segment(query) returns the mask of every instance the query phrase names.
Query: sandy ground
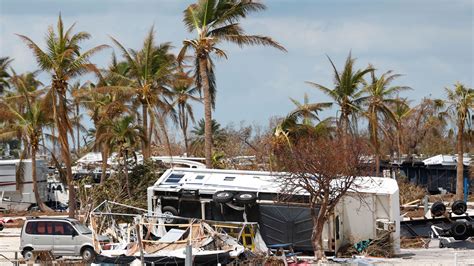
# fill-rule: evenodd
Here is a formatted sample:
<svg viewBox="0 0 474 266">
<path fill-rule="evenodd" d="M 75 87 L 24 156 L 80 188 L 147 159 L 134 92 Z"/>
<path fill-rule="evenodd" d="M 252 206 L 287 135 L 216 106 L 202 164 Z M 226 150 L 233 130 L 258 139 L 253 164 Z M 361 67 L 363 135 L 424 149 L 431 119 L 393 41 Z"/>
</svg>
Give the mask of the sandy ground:
<svg viewBox="0 0 474 266">
<path fill-rule="evenodd" d="M 351 265 L 412 265 L 421 266 L 444 265 L 457 265 L 461 266 L 468 265 L 474 265 L 474 247 L 470 249 L 438 248 L 439 240 L 432 240 L 427 249 L 402 249 L 400 255 L 396 258 L 389 259 L 367 258 L 360 258 L 346 261 L 342 264 Z M 13 265 L 8 262 L 16 257 L 14 251 L 18 250 L 20 243 L 20 228 L 7 228 L 0 232 L 0 265 Z M 21 258 L 21 254 L 18 251 L 17 255 Z"/>
</svg>

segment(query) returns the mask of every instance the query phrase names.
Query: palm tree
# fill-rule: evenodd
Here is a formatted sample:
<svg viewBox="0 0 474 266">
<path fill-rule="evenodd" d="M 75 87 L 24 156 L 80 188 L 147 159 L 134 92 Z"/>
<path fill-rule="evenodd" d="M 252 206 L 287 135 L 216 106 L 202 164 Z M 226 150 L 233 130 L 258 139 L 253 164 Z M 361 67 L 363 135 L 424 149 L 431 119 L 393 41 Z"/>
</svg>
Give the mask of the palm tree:
<svg viewBox="0 0 474 266">
<path fill-rule="evenodd" d="M 132 114 L 131 108 L 128 103 L 132 96 L 129 91 L 117 88 L 111 89 L 106 89 L 107 84 L 114 84 L 110 78 L 99 75 L 99 82 L 95 85 L 91 83 L 85 85 L 73 93 L 75 100 L 79 102 L 81 106 L 87 110 L 87 114 L 91 119 L 94 125 L 94 129 L 99 128 L 99 125 L 105 121 L 113 120 L 123 114 Z M 105 143 L 101 143 L 99 138 L 97 136 L 98 132 L 96 129 L 93 134 L 95 135 L 93 148 L 96 150 L 100 150 L 102 157 L 102 166 L 101 183 L 105 182 L 107 165 L 107 160 L 110 154 L 109 146 Z"/>
<path fill-rule="evenodd" d="M 70 108 L 73 113 L 73 115 L 71 119 L 72 126 L 75 127 L 76 131 L 76 146 L 77 144 L 76 152 L 79 156 L 80 150 L 80 132 L 86 132 L 87 130 L 83 125 L 81 122 L 83 116 L 80 112 L 80 105 L 81 105 L 80 101 L 77 97 L 73 97 L 72 103 L 70 104 Z M 81 89 L 81 85 L 79 81 L 77 81 L 71 86 L 70 87 L 70 91 L 73 96 L 77 91 Z"/>
<path fill-rule="evenodd" d="M 188 39 L 183 41 L 183 46 L 178 56 L 178 61 L 182 62 L 188 49 L 193 49 L 194 55 L 194 64 L 196 84 L 199 89 L 203 92 L 205 113 L 205 149 L 206 167 L 212 168 L 212 109 L 215 105 L 215 98 L 216 86 L 213 59 L 212 61 L 212 55 L 223 58 L 227 58 L 226 54 L 218 45 L 223 42 L 229 42 L 234 43 L 241 47 L 248 45 L 261 45 L 274 47 L 280 50 L 286 51 L 285 48 L 270 38 L 265 36 L 255 35 L 247 35 L 239 23 L 239 20 L 244 18 L 252 12 L 260 11 L 266 9 L 265 5 L 247 0 L 199 0 L 198 2 L 189 6 L 184 12 L 184 16 L 183 20 L 188 31 L 197 33 L 196 39 Z"/>
<path fill-rule="evenodd" d="M 97 52 L 108 46 L 101 45 L 81 53 L 80 42 L 88 39 L 92 36 L 86 32 L 72 33 L 74 25 L 65 30 L 62 20 L 61 15 L 59 15 L 56 32 L 51 25 L 49 29 L 46 38 L 46 43 L 47 49 L 43 50 L 34 42 L 29 38 L 23 35 L 18 35 L 32 51 L 41 70 L 49 72 L 51 75 L 52 82 L 49 94 L 52 100 L 52 106 L 55 123 L 59 134 L 58 138 L 61 146 L 61 156 L 65 166 L 69 193 L 69 217 L 75 217 L 76 200 L 72 176 L 71 165 L 71 156 L 69 147 L 68 132 L 72 132 L 72 127 L 68 116 L 67 103 L 67 97 L 66 93 L 69 80 L 90 71 L 96 70 L 95 66 L 89 62 L 89 58 Z"/>
<path fill-rule="evenodd" d="M 3 105 L 2 119 L 9 119 L 13 123 L 7 123 L 7 126 L 2 128 L 0 131 L 0 139 L 11 139 L 17 137 L 19 133 L 26 141 L 23 154 L 29 152 L 31 156 L 33 189 L 36 202 L 41 211 L 51 211 L 51 209 L 46 206 L 42 200 L 39 193 L 36 170 L 36 155 L 39 148 L 43 127 L 52 122 L 50 117 L 48 116 L 44 106 L 41 101 L 30 98 L 27 92 L 23 92 L 22 96 L 23 96 L 26 103 L 25 110 L 17 110 L 14 105 L 9 103 L 12 99 L 6 96 L 0 105 Z"/>
<path fill-rule="evenodd" d="M 113 72 L 112 74 L 118 77 L 129 81 L 128 88 L 136 93 L 135 104 L 142 106 L 142 122 L 146 141 L 142 141 L 142 150 L 144 158 L 148 158 L 151 154 L 150 146 L 154 122 L 158 122 L 164 135 L 170 150 L 169 139 L 166 130 L 165 115 L 170 113 L 171 109 L 170 105 L 166 99 L 171 94 L 167 86 L 171 82 L 173 71 L 176 65 L 174 56 L 171 52 L 172 47 L 170 43 L 164 43 L 156 45 L 154 39 L 154 27 L 151 28 L 144 41 L 143 46 L 139 51 L 131 49 L 127 49 L 119 42 L 112 37 L 113 41 L 120 49 L 129 69 L 125 75 L 120 73 Z M 150 127 L 148 124 L 148 115 L 152 118 Z"/>
<path fill-rule="evenodd" d="M 351 53 L 349 53 L 345 63 L 344 69 L 341 73 L 337 70 L 332 60 L 328 57 L 334 72 L 334 88 L 331 89 L 319 84 L 312 82 L 306 82 L 310 85 L 322 91 L 332 98 L 332 99 L 339 107 L 340 115 L 338 121 L 338 126 L 339 132 L 344 134 L 355 133 L 354 126 L 356 126 L 357 116 L 361 109 L 362 99 L 364 91 L 362 90 L 364 83 L 365 85 L 364 76 L 368 73 L 374 71 L 374 69 L 370 67 L 364 69 L 356 70 L 354 68 L 355 59 L 351 57 Z M 352 118 L 353 123 L 350 122 Z"/>
<path fill-rule="evenodd" d="M 128 158 L 130 154 L 134 154 L 136 146 L 142 141 L 146 141 L 146 137 L 142 128 L 134 124 L 134 120 L 132 116 L 127 116 L 114 120 L 109 120 L 105 121 L 99 125 L 98 132 L 100 132 L 97 136 L 99 142 L 103 142 L 108 144 L 112 151 L 115 147 L 121 159 L 125 177 L 128 196 L 131 197 L 131 191 L 128 176 Z"/>
<path fill-rule="evenodd" d="M 457 142 L 456 146 L 457 154 L 457 173 L 456 194 L 456 198 L 461 201 L 464 197 L 463 174 L 464 174 L 463 155 L 464 151 L 463 142 L 463 137 L 466 125 L 471 122 L 471 112 L 474 107 L 474 90 L 465 86 L 457 81 L 453 89 L 446 88 L 448 106 L 447 110 L 455 119 L 457 127 Z"/>
<path fill-rule="evenodd" d="M 410 89 L 409 87 L 403 86 L 390 86 L 390 83 L 395 79 L 401 76 L 400 74 L 392 74 L 392 71 L 388 71 L 376 78 L 375 71 L 371 71 L 371 84 L 364 89 L 368 96 L 361 98 L 361 100 L 367 107 L 365 114 L 369 122 L 369 130 L 371 142 L 375 152 L 376 176 L 380 176 L 380 146 L 378 134 L 380 115 L 394 122 L 395 118 L 389 106 L 397 101 L 397 98 L 393 98 L 393 96 L 401 91 Z"/>
<path fill-rule="evenodd" d="M 8 68 L 10 64 L 13 60 L 8 57 L 0 57 L 0 96 L 6 88 L 9 88 L 9 84 L 8 79 L 10 76 L 10 75 L 7 71 Z"/>
<path fill-rule="evenodd" d="M 412 112 L 414 110 L 409 106 L 407 98 L 398 98 L 397 96 L 397 100 L 392 104 L 391 105 L 391 113 L 393 114 L 393 118 L 395 125 L 395 126 L 397 133 L 396 139 L 397 147 L 397 152 L 399 159 L 401 158 L 401 154 L 404 152 L 402 148 L 403 140 L 403 126 L 404 122 Z"/>
<path fill-rule="evenodd" d="M 303 136 L 313 135 L 315 136 L 327 133 L 330 125 L 332 121 L 332 117 L 322 120 L 319 117 L 319 112 L 332 106 L 332 103 L 327 102 L 319 103 L 309 103 L 308 95 L 305 92 L 303 103 L 291 98 L 290 99 L 296 107 L 296 108 L 287 115 L 277 126 L 274 131 L 274 136 L 278 139 L 284 139 L 290 145 L 299 138 Z"/>
<path fill-rule="evenodd" d="M 309 103 L 309 99 L 307 94 L 305 92 L 303 103 L 301 103 L 295 99 L 291 98 L 290 99 L 296 107 L 296 109 L 292 111 L 289 115 L 290 117 L 294 117 L 297 119 L 302 118 L 302 124 L 307 125 L 312 125 L 313 120 L 317 121 L 321 121 L 319 117 L 319 112 L 332 106 L 332 103 L 328 102 L 318 103 Z"/>
<path fill-rule="evenodd" d="M 44 94 L 45 90 L 39 90 L 38 88 L 43 85 L 37 78 L 38 71 L 33 72 L 29 72 L 18 74 L 12 69 L 12 74 L 9 80 L 10 86 L 9 90 L 4 91 L 4 97 L 8 99 L 8 104 L 14 108 L 17 112 L 21 113 L 25 113 L 27 110 L 27 101 L 28 99 L 33 102 L 37 100 L 40 96 Z M 26 135 L 22 135 L 21 132 L 18 132 L 17 139 L 19 142 L 21 147 L 22 143 L 26 143 Z M 29 151 L 28 149 L 25 151 Z"/>
<path fill-rule="evenodd" d="M 177 108 L 178 124 L 182 132 L 185 145 L 186 153 L 189 154 L 190 152 L 189 147 L 188 132 L 189 118 L 194 124 L 194 115 L 192 107 L 190 103 L 191 101 L 200 102 L 199 98 L 195 96 L 198 92 L 198 88 L 193 86 L 194 82 L 192 78 L 189 74 L 181 71 L 176 74 L 175 79 L 173 83 L 172 90 L 174 100 L 172 104 L 174 106 Z"/>
<path fill-rule="evenodd" d="M 193 155 L 198 150 L 202 150 L 202 148 L 205 144 L 205 128 L 206 124 L 204 119 L 202 119 L 198 121 L 197 125 L 195 125 L 191 131 L 192 135 L 192 143 L 191 145 L 193 149 Z M 213 119 L 212 122 L 212 128 L 211 126 L 212 134 L 213 146 L 217 145 L 225 140 L 225 133 L 221 126 L 217 121 Z"/>
</svg>

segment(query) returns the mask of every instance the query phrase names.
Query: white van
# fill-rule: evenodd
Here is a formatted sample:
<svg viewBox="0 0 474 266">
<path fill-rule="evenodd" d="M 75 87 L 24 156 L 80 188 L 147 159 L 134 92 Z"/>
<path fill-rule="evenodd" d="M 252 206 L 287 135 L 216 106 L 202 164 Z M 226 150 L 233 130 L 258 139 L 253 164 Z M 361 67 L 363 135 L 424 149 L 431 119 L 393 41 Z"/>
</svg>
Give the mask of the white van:
<svg viewBox="0 0 474 266">
<path fill-rule="evenodd" d="M 93 247 L 92 236 L 91 230 L 77 220 L 69 218 L 28 218 L 25 222 L 21 232 L 21 236 L 20 249 L 25 260 L 36 260 L 35 255 L 33 251 L 51 251 L 54 256 L 82 256 L 83 260 L 87 262 L 92 262 L 96 255 L 95 251 Z"/>
</svg>

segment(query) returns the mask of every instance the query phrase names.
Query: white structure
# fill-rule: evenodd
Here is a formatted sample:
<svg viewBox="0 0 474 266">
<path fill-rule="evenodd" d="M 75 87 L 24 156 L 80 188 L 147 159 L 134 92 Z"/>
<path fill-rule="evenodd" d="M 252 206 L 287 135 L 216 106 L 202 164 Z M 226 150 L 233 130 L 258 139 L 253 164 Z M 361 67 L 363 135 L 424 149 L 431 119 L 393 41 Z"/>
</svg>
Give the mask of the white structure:
<svg viewBox="0 0 474 266">
<path fill-rule="evenodd" d="M 167 207 L 173 206 L 173 201 L 178 202 L 174 208 L 180 211 L 175 215 L 200 218 L 209 218 L 209 210 L 215 202 L 212 198 L 219 192 L 230 192 L 234 194 L 247 192 L 256 195 L 255 205 L 260 206 L 256 210 L 259 223 L 266 242 L 271 237 L 275 242 L 281 242 L 272 235 L 271 220 L 285 220 L 276 216 L 272 218 L 273 214 L 286 212 L 290 218 L 296 211 L 299 215 L 306 211 L 305 218 L 299 221 L 292 221 L 295 227 L 299 224 L 305 224 L 295 234 L 291 241 L 297 242 L 302 237 L 310 240 L 312 225 L 307 205 L 277 202 L 276 197 L 281 190 L 276 177 L 285 173 L 277 173 L 253 171 L 203 169 L 175 168 L 166 171 L 153 186 L 149 187 L 147 193 L 149 214 L 160 213 Z M 394 248 L 394 252 L 398 254 L 400 247 L 400 222 L 398 186 L 395 179 L 371 177 L 359 177 L 355 183 L 354 191 L 346 195 L 339 203 L 333 216 L 325 226 L 323 235 L 325 236 L 324 242 L 326 250 L 336 252 L 342 245 L 368 239 L 374 239 L 382 232 L 391 232 L 391 238 Z M 183 213 L 186 207 L 192 204 L 193 197 L 200 205 L 201 215 Z M 223 204 L 238 211 L 239 207 L 234 205 L 236 196 L 234 200 Z M 268 210 L 282 208 L 273 212 L 264 213 Z M 295 209 L 289 210 L 288 205 L 295 205 Z M 278 233 L 287 229 L 273 231 Z M 288 223 L 282 227 L 288 229 Z"/>
<path fill-rule="evenodd" d="M 32 204 L 36 202 L 33 190 L 32 173 L 32 168 L 31 159 L 26 159 L 22 161 L 24 170 L 23 177 L 23 185 L 17 187 L 16 176 L 17 169 L 18 169 L 20 160 L 16 159 L 17 160 L 0 160 L 0 209 L 17 210 L 25 210 Z M 48 170 L 43 160 L 36 160 L 36 170 L 39 193 L 43 200 L 47 200 L 47 174 Z"/>
<path fill-rule="evenodd" d="M 440 154 L 423 160 L 424 165 L 447 165 L 456 166 L 457 164 L 457 155 L 446 155 Z M 465 166 L 469 166 L 471 159 L 468 154 L 464 154 L 463 159 L 463 163 Z"/>
</svg>

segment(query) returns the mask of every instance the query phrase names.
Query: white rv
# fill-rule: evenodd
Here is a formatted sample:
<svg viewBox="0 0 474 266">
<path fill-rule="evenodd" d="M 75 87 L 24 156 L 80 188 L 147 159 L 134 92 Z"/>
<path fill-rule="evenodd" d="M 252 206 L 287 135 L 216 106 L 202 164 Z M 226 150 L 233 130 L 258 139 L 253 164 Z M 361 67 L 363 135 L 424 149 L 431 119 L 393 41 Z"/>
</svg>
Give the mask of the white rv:
<svg viewBox="0 0 474 266">
<path fill-rule="evenodd" d="M 147 192 L 149 215 L 160 213 L 170 216 L 165 222 L 172 223 L 178 222 L 172 216 L 192 217 L 210 220 L 227 221 L 238 221 L 259 222 L 262 236 L 267 244 L 273 244 L 292 243 L 297 250 L 312 250 L 311 242 L 312 222 L 309 206 L 304 203 L 305 194 L 294 196 L 304 200 L 299 202 L 282 202 L 277 199 L 281 188 L 275 177 L 284 174 L 257 171 L 174 168 L 166 171 Z M 368 239 L 373 239 L 383 232 L 390 232 L 395 254 L 399 252 L 400 244 L 400 230 L 399 197 L 398 185 L 394 179 L 371 177 L 359 177 L 357 181 L 357 196 L 353 193 L 349 193 L 339 202 L 333 216 L 324 228 L 324 245 L 327 252 L 337 252 L 342 245 Z"/>
<path fill-rule="evenodd" d="M 36 202 L 33 190 L 32 173 L 32 166 L 31 159 L 26 159 L 22 161 L 23 165 L 23 181 L 21 184 L 17 184 L 16 173 L 19 166 L 20 160 L 16 159 L 17 160 L 0 160 L 0 209 L 11 210 L 27 210 L 30 205 L 36 203 Z M 48 194 L 47 189 L 47 174 L 48 170 L 43 160 L 36 160 L 36 171 L 39 194 L 45 202 Z"/>
</svg>

